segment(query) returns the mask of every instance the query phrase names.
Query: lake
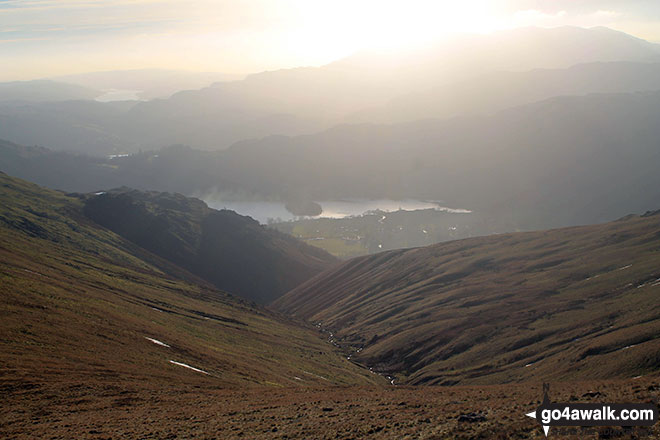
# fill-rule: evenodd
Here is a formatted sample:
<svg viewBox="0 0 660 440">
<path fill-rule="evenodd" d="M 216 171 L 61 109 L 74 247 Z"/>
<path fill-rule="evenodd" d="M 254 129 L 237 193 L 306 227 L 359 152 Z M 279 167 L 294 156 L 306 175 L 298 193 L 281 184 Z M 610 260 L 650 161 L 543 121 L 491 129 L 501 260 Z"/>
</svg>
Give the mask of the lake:
<svg viewBox="0 0 660 440">
<path fill-rule="evenodd" d="M 379 210 L 387 212 L 392 212 L 400 209 L 410 211 L 424 209 L 434 209 L 451 213 L 470 213 L 471 211 L 464 209 L 456 209 L 443 206 L 438 202 L 409 199 L 401 200 L 380 199 L 376 200 L 357 199 L 343 200 L 317 201 L 322 207 L 323 211 L 320 215 L 306 218 L 342 218 L 361 215 L 369 211 Z M 269 220 L 288 221 L 298 218 L 286 210 L 284 203 L 267 201 L 236 201 L 209 199 L 203 199 L 209 206 L 216 209 L 227 209 L 235 211 L 240 214 L 249 216 L 265 225 Z"/>
<path fill-rule="evenodd" d="M 109 89 L 108 89 L 103 90 L 104 94 L 97 97 L 95 100 L 99 102 L 127 101 L 137 101 L 142 100 L 139 96 L 142 91 L 140 90 Z"/>
</svg>

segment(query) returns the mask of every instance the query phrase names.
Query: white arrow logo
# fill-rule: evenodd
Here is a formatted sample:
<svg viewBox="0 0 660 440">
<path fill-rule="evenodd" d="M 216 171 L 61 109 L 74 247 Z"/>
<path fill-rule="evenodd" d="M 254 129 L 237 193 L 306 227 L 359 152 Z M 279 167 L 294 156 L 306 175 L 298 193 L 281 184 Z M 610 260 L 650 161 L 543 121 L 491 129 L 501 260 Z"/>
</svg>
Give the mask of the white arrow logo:
<svg viewBox="0 0 660 440">
<path fill-rule="evenodd" d="M 543 424 L 543 429 L 546 437 L 547 437 L 549 432 L 550 426 L 544 425 Z M 536 411 L 532 411 L 534 412 L 527 413 L 526 416 L 536 419 Z"/>
</svg>

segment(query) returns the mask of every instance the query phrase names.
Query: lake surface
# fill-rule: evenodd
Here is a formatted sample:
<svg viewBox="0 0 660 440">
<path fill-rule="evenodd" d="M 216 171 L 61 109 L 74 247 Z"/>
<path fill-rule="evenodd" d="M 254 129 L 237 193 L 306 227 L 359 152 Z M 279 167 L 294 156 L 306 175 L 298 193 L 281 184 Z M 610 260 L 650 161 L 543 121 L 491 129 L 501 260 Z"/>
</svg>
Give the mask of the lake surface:
<svg viewBox="0 0 660 440">
<path fill-rule="evenodd" d="M 379 210 L 387 212 L 393 212 L 401 209 L 410 211 L 422 209 L 434 209 L 451 213 L 470 213 L 470 210 L 447 208 L 436 202 L 415 200 L 414 199 L 398 200 L 381 199 L 377 200 L 353 199 L 347 200 L 317 201 L 322 207 L 323 211 L 320 215 L 306 218 L 342 218 L 361 215 L 369 211 Z M 209 199 L 203 199 L 209 206 L 216 209 L 227 209 L 235 211 L 240 214 L 249 216 L 265 225 L 269 220 L 282 221 L 293 220 L 300 217 L 295 216 L 286 210 L 284 203 L 265 201 L 228 201 Z"/>
<path fill-rule="evenodd" d="M 127 101 L 138 100 L 142 100 L 138 95 L 143 92 L 140 90 L 134 90 L 112 89 L 106 89 L 108 90 L 103 90 L 104 94 L 97 97 L 95 100 L 99 102 Z"/>
</svg>

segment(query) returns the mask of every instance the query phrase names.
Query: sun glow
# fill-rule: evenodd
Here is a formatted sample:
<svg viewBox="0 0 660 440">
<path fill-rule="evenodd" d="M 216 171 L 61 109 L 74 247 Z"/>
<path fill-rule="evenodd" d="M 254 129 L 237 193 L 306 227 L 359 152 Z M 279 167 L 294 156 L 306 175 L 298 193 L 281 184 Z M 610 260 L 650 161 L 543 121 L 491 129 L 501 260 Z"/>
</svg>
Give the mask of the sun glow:
<svg viewBox="0 0 660 440">
<path fill-rule="evenodd" d="M 656 41 L 659 37 L 657 20 L 637 18 L 624 8 L 602 9 L 601 5 L 588 8 L 567 0 L 264 0 L 15 0 L 0 1 L 0 28 L 5 29 L 0 37 L 0 54 L 6 62 L 0 78 L 11 79 L 40 78 L 47 71 L 52 75 L 89 71 L 140 68 L 162 68 L 217 71 L 239 74 L 299 66 L 323 65 L 362 50 L 397 51 L 452 40 L 451 34 L 485 33 L 524 26 L 551 27 L 569 25 L 585 27 L 606 26 Z"/>
<path fill-rule="evenodd" d="M 301 54 L 314 53 L 316 57 L 329 58 L 341 56 L 359 49 L 396 50 L 438 40 L 450 34 L 461 33 L 485 33 L 505 27 L 493 13 L 492 2 L 482 0 L 464 1 L 412 0 L 405 2 L 394 0 L 370 0 L 356 1 L 336 0 L 332 2 L 306 2 L 298 4 L 293 9 L 298 16 L 297 21 L 304 24 L 290 34 L 289 48 Z"/>
</svg>

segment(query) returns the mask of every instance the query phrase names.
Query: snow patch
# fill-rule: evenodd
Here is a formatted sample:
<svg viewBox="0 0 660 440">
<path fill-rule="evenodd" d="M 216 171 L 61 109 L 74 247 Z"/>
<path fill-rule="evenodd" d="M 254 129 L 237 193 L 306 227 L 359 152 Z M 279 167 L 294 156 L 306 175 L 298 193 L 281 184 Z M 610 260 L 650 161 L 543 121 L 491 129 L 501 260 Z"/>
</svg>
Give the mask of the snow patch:
<svg viewBox="0 0 660 440">
<path fill-rule="evenodd" d="M 153 338 L 147 337 L 144 338 L 155 344 L 165 347 L 170 348 L 170 345 L 169 345 L 158 340 Z"/>
<path fill-rule="evenodd" d="M 204 374 L 209 375 L 209 373 L 203 370 L 196 368 L 184 363 L 178 362 L 173 360 L 169 360 L 169 362 L 175 365 L 190 369 L 194 371 L 199 372 Z"/>
</svg>

